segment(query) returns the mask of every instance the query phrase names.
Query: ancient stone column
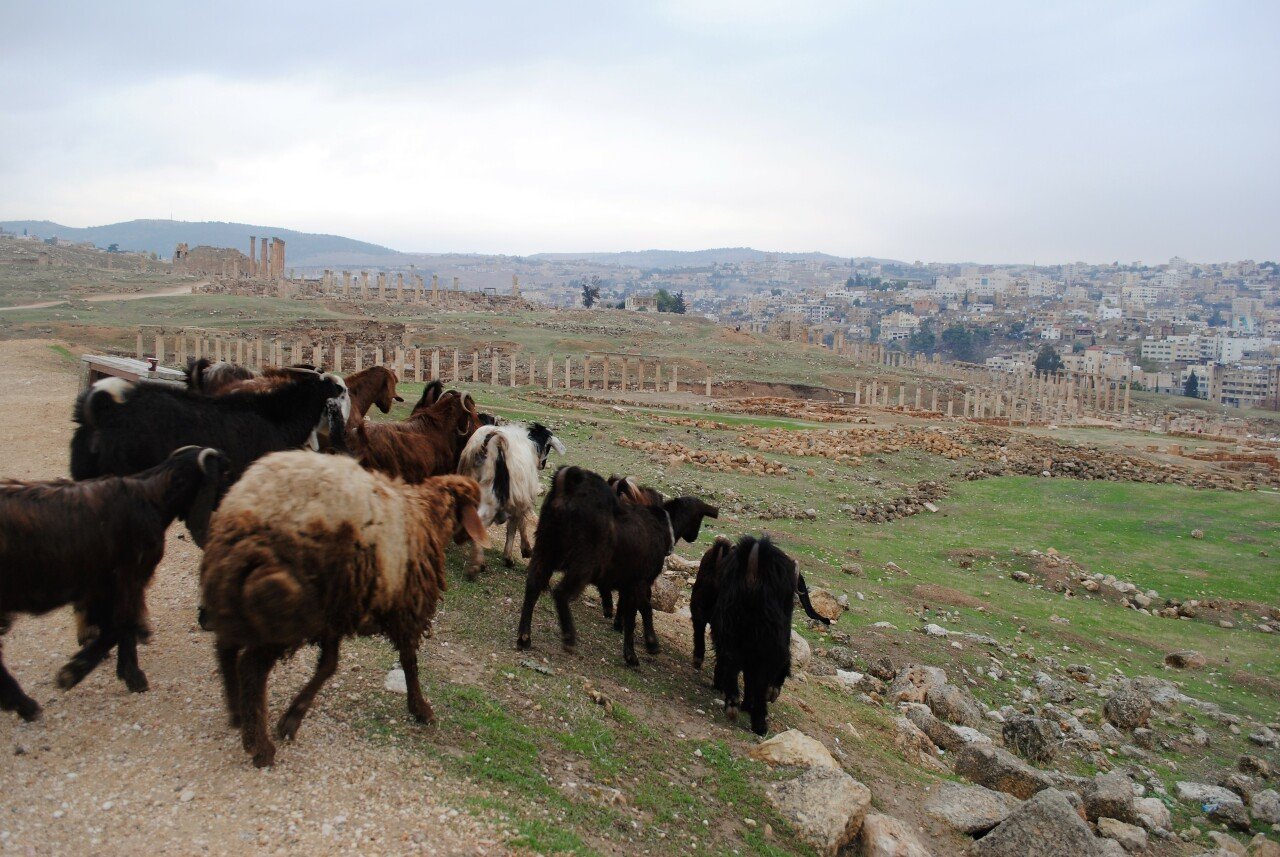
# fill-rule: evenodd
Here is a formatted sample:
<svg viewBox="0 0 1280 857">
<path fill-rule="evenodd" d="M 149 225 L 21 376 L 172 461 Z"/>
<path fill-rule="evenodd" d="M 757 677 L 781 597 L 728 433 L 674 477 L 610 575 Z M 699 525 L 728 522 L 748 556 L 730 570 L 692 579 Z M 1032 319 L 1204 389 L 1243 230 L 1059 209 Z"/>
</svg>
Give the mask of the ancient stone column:
<svg viewBox="0 0 1280 857">
<path fill-rule="evenodd" d="M 550 356 L 547 359 L 547 370 L 546 374 L 547 382 L 547 389 L 552 390 L 554 386 L 554 358 Z"/>
<path fill-rule="evenodd" d="M 938 391 L 936 387 L 933 387 L 931 393 L 931 400 L 930 411 L 935 413 L 939 410 L 937 406 L 938 400 Z"/>
<path fill-rule="evenodd" d="M 678 392 L 678 366 L 673 365 L 671 368 L 671 378 L 669 384 L 669 392 L 675 393 Z"/>
<path fill-rule="evenodd" d="M 438 280 L 438 275 L 433 273 L 431 282 L 432 296 L 433 301 L 438 300 L 439 295 Z"/>
<path fill-rule="evenodd" d="M 708 399 L 712 397 L 712 379 L 709 374 L 706 379 L 705 386 L 705 395 Z"/>
<path fill-rule="evenodd" d="M 431 356 L 430 367 L 430 374 L 428 380 L 437 380 L 441 378 L 440 357 L 441 357 L 439 349 L 433 349 Z"/>
<path fill-rule="evenodd" d="M 512 277 L 512 289 L 511 293 L 513 297 L 519 297 L 520 295 L 518 276 L 513 274 Z"/>
<path fill-rule="evenodd" d="M 862 391 L 861 393 L 862 384 L 854 382 L 854 404 L 859 407 L 862 403 Z"/>
<path fill-rule="evenodd" d="M 333 347 L 334 371 L 340 375 L 343 375 L 343 344 L 341 340 L 337 340 Z"/>
<path fill-rule="evenodd" d="M 915 395 L 914 406 L 915 410 L 921 410 L 922 394 L 922 389 L 918 384 L 915 389 Z"/>
<path fill-rule="evenodd" d="M 360 295 L 362 299 L 368 299 L 369 295 L 368 284 L 368 272 L 363 270 L 360 274 Z"/>
<path fill-rule="evenodd" d="M 414 347 L 413 352 L 414 356 L 413 363 L 413 376 L 415 382 L 423 382 L 423 368 L 422 351 L 421 347 Z"/>
<path fill-rule="evenodd" d="M 583 361 L 583 390 L 591 390 L 590 367 L 590 360 L 589 356 L 584 356 Z"/>
<path fill-rule="evenodd" d="M 164 338 L 162 334 L 157 334 L 155 338 L 155 356 L 158 363 L 164 363 L 165 351 Z"/>
<path fill-rule="evenodd" d="M 905 405 L 905 387 L 904 383 L 899 385 L 898 402 L 898 407 L 902 409 Z"/>
<path fill-rule="evenodd" d="M 1126 383 L 1124 394 L 1124 399 L 1123 412 L 1126 417 L 1130 414 L 1130 407 L 1131 385 Z"/>
<path fill-rule="evenodd" d="M 479 383 L 480 377 L 480 368 L 478 351 L 473 350 L 472 355 L 472 383 Z"/>
<path fill-rule="evenodd" d="M 456 384 L 460 382 L 461 378 L 460 371 L 460 357 L 458 349 L 454 349 L 452 365 L 452 383 Z"/>
<path fill-rule="evenodd" d="M 397 299 L 398 301 L 403 302 L 404 298 L 404 276 L 402 272 L 397 272 L 396 277 Z"/>
<path fill-rule="evenodd" d="M 375 346 L 374 355 L 374 365 L 379 365 L 377 366 L 385 365 L 384 356 L 384 350 L 382 345 Z"/>
<path fill-rule="evenodd" d="M 662 367 L 660 362 L 655 366 L 654 387 L 654 391 L 658 393 L 661 389 L 662 377 Z"/>
<path fill-rule="evenodd" d="M 564 362 L 564 389 L 568 390 L 571 389 L 571 358 L 566 355 Z"/>
<path fill-rule="evenodd" d="M 529 364 L 528 385 L 535 388 L 537 384 L 536 375 L 536 371 L 537 359 L 534 355 L 530 354 L 529 359 Z"/>
<path fill-rule="evenodd" d="M 354 346 L 354 372 L 358 372 L 363 369 L 364 349 L 361 345 Z"/>
<path fill-rule="evenodd" d="M 404 371 L 405 359 L 405 351 L 403 347 L 397 347 L 395 351 L 395 364 L 392 368 L 398 377 L 403 377 L 405 373 Z"/>
<path fill-rule="evenodd" d="M 322 368 L 324 365 L 324 348 L 323 343 L 316 343 L 313 347 L 313 357 L 312 364 L 318 368 Z"/>
<path fill-rule="evenodd" d="M 460 282 L 459 277 L 455 276 L 453 279 L 453 291 L 456 293 L 460 291 Z"/>
<path fill-rule="evenodd" d="M 603 369 L 602 388 L 605 392 L 609 391 L 609 383 L 611 363 L 610 359 L 607 356 L 603 358 Z M 515 279 L 513 274 L 513 284 Z"/>
<path fill-rule="evenodd" d="M 139 332 L 136 339 L 136 358 L 141 361 L 144 357 L 143 334 Z"/>
<path fill-rule="evenodd" d="M 271 279 L 271 269 L 267 239 L 264 236 L 261 246 L 261 257 L 259 269 L 259 275 L 261 279 Z"/>
<path fill-rule="evenodd" d="M 947 416 L 951 418 L 954 414 L 953 410 L 954 400 L 949 395 L 947 405 Z"/>
<path fill-rule="evenodd" d="M 623 358 L 621 362 L 620 371 L 620 389 L 625 393 L 627 389 L 628 379 L 628 369 L 629 359 Z"/>
</svg>

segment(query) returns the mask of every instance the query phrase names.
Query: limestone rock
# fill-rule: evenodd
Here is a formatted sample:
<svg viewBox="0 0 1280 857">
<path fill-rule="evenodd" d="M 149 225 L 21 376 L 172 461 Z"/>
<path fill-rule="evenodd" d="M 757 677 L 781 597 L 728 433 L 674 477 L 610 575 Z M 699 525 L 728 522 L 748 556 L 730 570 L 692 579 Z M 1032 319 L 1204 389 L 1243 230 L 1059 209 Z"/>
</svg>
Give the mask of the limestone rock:
<svg viewBox="0 0 1280 857">
<path fill-rule="evenodd" d="M 948 722 L 975 728 L 981 725 L 983 718 L 981 710 L 974 700 L 959 686 L 948 684 L 930 686 L 925 692 L 925 703 L 936 716 Z"/>
<path fill-rule="evenodd" d="M 1211 831 L 1205 835 L 1215 844 L 1215 854 L 1221 854 L 1232 855 L 1232 857 L 1245 857 L 1246 853 L 1246 848 L 1231 836 L 1218 831 Z"/>
<path fill-rule="evenodd" d="M 1134 804 L 1134 793 L 1132 784 L 1128 776 L 1119 770 L 1106 773 L 1098 774 L 1085 788 L 1082 795 L 1087 818 L 1095 822 L 1103 816 L 1125 822 L 1133 822 L 1136 818 Z"/>
<path fill-rule="evenodd" d="M 1169 667 L 1179 669 L 1203 669 L 1207 663 L 1205 656 L 1195 650 L 1185 650 L 1170 653 L 1164 657 L 1164 664 Z"/>
<path fill-rule="evenodd" d="M 902 707 L 906 717 L 936 745 L 941 748 L 950 752 L 954 752 L 969 743 L 949 726 L 934 715 L 927 706 L 920 704 L 909 704 Z"/>
<path fill-rule="evenodd" d="M 968 744 L 955 755 L 955 773 L 979 785 L 1025 799 L 1030 798 L 1038 792 L 1052 786 L 1052 781 L 1045 773 L 1028 765 L 1007 751 L 990 745 L 978 744 Z"/>
<path fill-rule="evenodd" d="M 1237 767 L 1241 772 L 1266 779 L 1270 778 L 1272 774 L 1272 769 L 1270 763 L 1266 760 L 1256 756 L 1246 754 L 1241 756 L 1237 762 Z"/>
<path fill-rule="evenodd" d="M 971 835 L 986 832 L 1004 820 L 1018 803 L 1017 798 L 977 785 L 969 786 L 945 781 L 925 803 L 924 812 L 960 832 Z"/>
<path fill-rule="evenodd" d="M 1233 803 L 1220 803 L 1208 805 L 1207 815 L 1210 820 L 1223 824 L 1232 829 L 1243 832 L 1248 832 L 1252 827 L 1248 811 L 1242 802 Z"/>
<path fill-rule="evenodd" d="M 798 730 L 790 729 L 752 747 L 749 751 L 749 757 L 775 765 L 788 765 L 800 767 L 822 767 L 839 769 L 839 765 L 825 746 L 819 741 Z"/>
<path fill-rule="evenodd" d="M 871 802 L 871 792 L 867 787 L 840 770 L 827 767 L 812 767 L 798 778 L 772 786 L 768 792 L 769 800 L 779 813 L 788 819 L 802 839 L 820 853 L 832 857 L 859 834 Z"/>
<path fill-rule="evenodd" d="M 1280 857 L 1280 845 L 1274 841 L 1269 839 L 1264 834 L 1257 834 L 1250 843 L 1247 852 L 1247 857 Z"/>
<path fill-rule="evenodd" d="M 1097 824 L 1099 835 L 1117 841 L 1127 852 L 1134 853 L 1144 850 L 1147 844 L 1147 833 L 1143 828 L 1108 817 L 1098 818 Z"/>
<path fill-rule="evenodd" d="M 397 667 L 388 671 L 384 680 L 384 689 L 394 693 L 407 693 L 407 684 L 405 674 L 403 669 Z"/>
<path fill-rule="evenodd" d="M 1025 857 L 1034 853 L 1038 857 L 1095 857 L 1101 852 L 1088 825 L 1076 812 L 1062 792 L 1050 788 L 1042 791 L 1013 810 L 1007 819 L 976 843 L 971 853 L 981 857 Z"/>
<path fill-rule="evenodd" d="M 794 630 L 792 630 L 790 641 L 791 662 L 794 669 L 803 670 L 808 666 L 812 658 L 812 652 L 809 642 Z"/>
<path fill-rule="evenodd" d="M 1136 820 L 1149 831 L 1172 831 L 1172 817 L 1169 809 L 1159 798 L 1153 797 L 1134 799 L 1133 809 Z"/>
<path fill-rule="evenodd" d="M 1273 789 L 1269 789 L 1253 794 L 1251 809 L 1256 820 L 1267 824 L 1280 825 L 1280 793 Z"/>
<path fill-rule="evenodd" d="M 905 717 L 900 716 L 895 719 L 894 744 L 908 762 L 922 768 L 935 771 L 945 771 L 945 766 L 937 757 L 938 748 L 926 734 Z"/>
<path fill-rule="evenodd" d="M 1179 800 L 1204 806 L 1204 805 L 1225 803 L 1243 803 L 1238 795 L 1223 787 L 1188 781 L 1177 781 L 1175 785 L 1175 793 Z"/>
<path fill-rule="evenodd" d="M 928 692 L 932 688 L 947 684 L 947 675 L 941 668 L 916 665 L 910 665 L 899 670 L 893 679 L 888 691 L 888 698 L 891 703 L 908 702 L 924 703 Z"/>
<path fill-rule="evenodd" d="M 1151 700 L 1145 695 L 1133 690 L 1120 690 L 1108 697 L 1104 706 L 1104 713 L 1108 721 L 1117 728 L 1127 730 L 1147 726 L 1151 713 Z"/>
<path fill-rule="evenodd" d="M 811 605 L 818 614 L 833 621 L 837 619 L 847 610 L 830 591 L 820 588 L 814 588 L 809 591 Z"/>
<path fill-rule="evenodd" d="M 859 854 L 863 857 L 930 857 L 930 853 L 903 822 L 893 817 L 877 813 L 869 813 L 864 820 L 861 833 Z"/>
<path fill-rule="evenodd" d="M 653 582 L 651 590 L 651 602 L 654 609 L 666 613 L 674 613 L 678 606 L 680 594 L 680 588 L 674 579 L 660 574 Z"/>
<path fill-rule="evenodd" d="M 1040 763 L 1048 763 L 1055 757 L 1061 738 L 1061 729 L 1043 718 L 1023 715 L 1016 715 L 1007 719 L 1002 728 L 1002 735 L 1005 746 L 1031 762 Z"/>
</svg>

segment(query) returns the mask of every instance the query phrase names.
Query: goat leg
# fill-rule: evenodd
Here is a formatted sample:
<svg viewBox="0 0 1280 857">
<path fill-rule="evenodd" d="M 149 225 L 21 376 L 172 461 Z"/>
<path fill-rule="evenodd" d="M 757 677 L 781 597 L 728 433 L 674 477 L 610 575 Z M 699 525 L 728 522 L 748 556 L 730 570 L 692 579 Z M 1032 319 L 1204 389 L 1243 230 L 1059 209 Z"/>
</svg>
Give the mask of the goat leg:
<svg viewBox="0 0 1280 857">
<path fill-rule="evenodd" d="M 705 630 L 707 624 L 699 611 L 693 613 L 691 619 L 693 627 L 693 665 L 696 670 L 701 670 L 705 656 Z"/>
<path fill-rule="evenodd" d="M 527 559 L 532 556 L 533 550 L 529 532 L 530 528 L 533 527 L 533 516 L 526 512 L 521 518 L 521 525 L 519 531 L 521 546 L 521 557 Z"/>
<path fill-rule="evenodd" d="M 149 690 L 149 683 L 138 662 L 137 648 L 139 633 L 136 627 L 131 626 L 125 628 L 120 635 L 117 647 L 117 677 L 124 681 L 129 691 L 134 693 L 145 692 Z"/>
<path fill-rule="evenodd" d="M 750 716 L 752 732 L 762 736 L 768 732 L 768 725 L 766 695 L 768 690 L 758 664 L 744 671 L 744 699 L 743 708 Z"/>
<path fill-rule="evenodd" d="M 240 679 L 241 736 L 243 749 L 252 755 L 253 762 L 256 767 L 266 767 L 273 764 L 276 751 L 266 729 L 266 688 L 269 672 L 282 652 L 281 647 L 271 646 L 247 648 L 241 653 L 238 664 L 238 671 Z"/>
<path fill-rule="evenodd" d="M 741 701 L 738 678 L 741 668 L 733 657 L 724 652 L 717 650 L 714 685 L 725 694 L 725 712 L 728 719 L 732 720 L 736 718 Z"/>
<path fill-rule="evenodd" d="M 339 656 L 340 641 L 338 637 L 323 637 L 320 642 L 320 650 L 315 674 L 297 695 L 277 724 L 276 734 L 279 739 L 293 741 L 301 722 L 324 683 L 336 672 Z"/>
<path fill-rule="evenodd" d="M 102 662 L 117 642 L 116 630 L 103 628 L 90 642 L 79 650 L 57 673 L 56 682 L 59 688 L 64 690 L 72 688 L 79 683 Z"/>
<path fill-rule="evenodd" d="M 217 645 L 216 651 L 219 670 L 223 683 L 225 701 L 229 716 L 229 723 L 232 728 L 239 729 L 242 721 L 240 695 L 240 686 L 237 665 L 240 650 L 238 646 Z"/>
<path fill-rule="evenodd" d="M 417 648 L 415 641 L 407 639 L 396 641 L 400 662 L 405 675 L 408 711 L 420 722 L 429 725 L 435 722 L 436 717 L 432 708 L 421 689 L 418 665 Z"/>
<path fill-rule="evenodd" d="M 636 597 L 638 602 L 643 625 L 644 638 L 646 650 L 650 655 L 657 655 L 660 651 L 659 641 L 654 628 L 653 617 L 653 608 L 649 588 L 645 587 Z"/>
<path fill-rule="evenodd" d="M 602 613 L 605 619 L 613 618 L 615 613 L 614 609 L 613 592 L 612 590 L 602 586 L 597 586 L 601 603 Z M 615 630 L 621 630 L 621 624 L 615 623 Z"/>
<path fill-rule="evenodd" d="M 16 680 L 6 669 L 0 655 L 0 710 L 15 711 L 24 720 L 29 722 L 38 719 L 41 713 L 41 708 L 36 702 L 25 694 Z M 2 644 L 0 644 L 0 653 L 2 653 Z"/>
<path fill-rule="evenodd" d="M 465 574 L 468 580 L 474 580 L 479 574 L 484 567 L 484 548 L 473 540 L 471 543 L 472 553 L 471 558 L 468 563 L 465 570 Z"/>
<path fill-rule="evenodd" d="M 520 528 L 519 519 L 515 515 L 508 517 L 503 557 L 503 562 L 506 567 L 510 568 L 514 566 L 514 561 L 513 552 L 516 535 Z"/>
<path fill-rule="evenodd" d="M 634 602 L 634 593 L 625 589 L 620 591 L 619 596 L 618 615 L 622 622 L 623 638 L 623 655 L 625 663 L 630 666 L 635 667 L 640 664 L 634 648 L 634 638 L 636 611 L 636 606 Z"/>
<path fill-rule="evenodd" d="M 535 555 L 530 562 L 527 570 L 525 594 L 521 610 L 521 616 L 518 630 L 517 649 L 531 649 L 531 626 L 533 610 L 541 593 L 547 586 L 551 573 L 549 564 L 544 562 L 540 556 Z"/>
<path fill-rule="evenodd" d="M 576 592 L 570 581 L 574 580 L 573 571 L 567 571 L 561 580 L 552 590 L 552 594 L 561 631 L 562 645 L 565 651 L 571 653 L 575 650 L 576 642 L 576 630 L 569 602 L 580 592 L 580 586 Z"/>
</svg>

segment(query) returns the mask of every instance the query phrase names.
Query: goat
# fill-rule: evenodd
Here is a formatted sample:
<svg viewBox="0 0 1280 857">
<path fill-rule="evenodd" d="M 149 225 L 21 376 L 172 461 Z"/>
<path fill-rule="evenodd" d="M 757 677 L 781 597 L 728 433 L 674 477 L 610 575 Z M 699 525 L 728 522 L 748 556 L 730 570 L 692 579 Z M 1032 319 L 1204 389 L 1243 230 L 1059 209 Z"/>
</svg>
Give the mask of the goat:
<svg viewBox="0 0 1280 857">
<path fill-rule="evenodd" d="M 693 664 L 695 669 L 701 669 L 705 655 L 705 632 L 707 625 L 711 625 L 713 639 L 715 634 L 713 619 L 719 592 L 721 571 L 719 566 L 734 545 L 726 536 L 718 535 L 701 559 L 690 597 L 690 609 L 693 628 Z M 829 627 L 831 620 L 816 612 L 811 603 L 808 589 L 802 574 L 797 573 L 795 590 L 804 611 L 808 617 Z"/>
<path fill-rule="evenodd" d="M 209 395 L 216 395 L 237 383 L 257 377 L 251 369 L 241 365 L 225 361 L 213 363 L 206 358 L 188 358 L 187 367 L 185 371 L 186 384 L 189 389 Z"/>
<path fill-rule="evenodd" d="M 430 406 L 418 410 L 405 421 L 376 423 L 361 420 L 347 435 L 347 443 L 359 462 L 367 468 L 398 477 L 413 485 L 430 477 L 456 472 L 460 454 L 467 441 L 480 425 L 472 397 L 449 390 Z"/>
<path fill-rule="evenodd" d="M 503 426 L 482 426 L 473 434 L 460 455 L 458 472 L 473 478 L 481 485 L 480 518 L 486 525 L 506 522 L 507 530 L 504 552 L 504 563 L 508 568 L 514 565 L 513 551 L 516 534 L 520 539 L 522 556 L 529 557 L 532 551 L 528 533 L 537 499 L 542 493 L 537 464 L 538 449 L 525 426 L 516 423 Z M 483 552 L 477 545 L 465 573 L 472 580 L 484 566 Z"/>
<path fill-rule="evenodd" d="M 537 421 L 528 426 L 527 434 L 530 440 L 535 446 L 537 450 L 537 465 L 539 470 L 545 469 L 550 451 L 554 451 L 562 457 L 566 452 L 566 448 L 563 442 L 552 433 L 550 429 Z"/>
<path fill-rule="evenodd" d="M 255 459 L 270 452 L 300 447 L 318 427 L 333 417 L 325 402 L 346 395 L 345 387 L 337 377 L 304 370 L 287 370 L 289 377 L 260 393 L 240 391 L 208 396 L 160 384 L 144 382 L 133 384 L 117 378 L 101 379 L 77 398 L 73 417 L 78 426 L 71 441 L 71 476 L 78 481 L 103 475 L 128 475 L 157 465 L 173 450 L 190 444 L 221 449 L 230 459 L 229 477 L 233 483 Z"/>
<path fill-rule="evenodd" d="M 316 694 L 336 669 L 341 639 L 358 634 L 382 633 L 396 646 L 406 678 L 409 712 L 422 723 L 431 723 L 435 716 L 419 685 L 417 651 L 446 586 L 444 550 L 448 540 L 486 542 L 488 537 L 478 515 L 479 487 L 472 479 L 454 475 L 432 478 L 417 486 L 363 469 L 351 458 L 292 452 L 275 453 L 256 463 L 230 491 L 214 517 L 201 566 L 201 589 L 216 638 L 216 651 L 232 725 L 240 727 L 243 746 L 259 768 L 273 763 L 276 749 L 266 731 L 266 681 L 275 662 L 311 641 L 321 647 L 315 676 L 297 695 L 276 726 L 277 738 L 292 740 Z"/>
<path fill-rule="evenodd" d="M 639 486 L 629 477 L 613 475 L 608 480 L 609 486 L 613 489 L 621 502 L 637 505 L 648 505 L 662 508 L 668 513 L 676 542 L 682 539 L 691 544 L 698 539 L 703 519 L 708 517 L 718 519 L 718 507 L 711 506 L 699 498 L 689 495 L 664 501 L 660 492 L 648 486 Z M 605 618 L 614 618 L 614 630 L 623 630 L 622 614 L 615 615 L 612 590 L 598 587 L 602 612 Z"/>
<path fill-rule="evenodd" d="M 446 392 L 443 382 L 438 379 L 426 384 L 418 402 L 411 411 L 411 417 L 435 404 Z M 498 418 L 491 414 L 480 412 L 476 414 L 480 426 L 494 426 L 499 424 Z"/>
<path fill-rule="evenodd" d="M 582 468 L 567 466 L 557 469 L 539 517 L 533 554 L 529 563 L 517 641 L 518 649 L 530 649 L 532 612 L 542 591 L 547 589 L 553 572 L 563 570 L 563 577 L 552 590 L 565 650 L 572 652 L 576 644 L 576 632 L 569 604 L 588 584 L 619 593 L 619 609 L 622 620 L 624 662 L 635 667 L 639 662 L 634 650 L 635 615 L 638 609 L 643 619 L 646 649 L 653 655 L 660 647 L 653 629 L 650 590 L 676 540 L 669 514 L 660 506 L 623 503 L 602 476 Z"/>
<path fill-rule="evenodd" d="M 403 398 L 397 394 L 396 389 L 399 379 L 394 370 L 384 366 L 373 366 L 345 377 L 345 381 L 351 401 L 351 414 L 355 421 L 362 420 L 372 406 L 376 405 L 382 413 L 389 413 L 395 402 L 404 402 Z"/>
<path fill-rule="evenodd" d="M 714 687 L 724 693 L 726 716 L 735 719 L 739 706 L 750 715 L 752 730 L 759 735 L 766 735 L 768 727 L 767 704 L 776 700 L 790 671 L 791 619 L 800 578 L 796 562 L 773 544 L 767 535 L 759 539 L 746 535 L 715 562 L 715 596 L 711 616 L 712 640 L 716 653 Z M 739 674 L 743 676 L 744 691 L 739 690 Z M 723 546 L 713 545 L 712 551 L 719 552 Z"/>
<path fill-rule="evenodd" d="M 148 682 L 137 661 L 137 645 L 144 605 L 144 593 L 164 552 L 165 531 L 175 518 L 183 518 L 194 532 L 205 532 L 229 462 L 225 455 L 214 449 L 190 446 L 177 449 L 158 465 L 132 476 L 107 476 L 80 482 L 0 482 L 0 635 L 10 626 L 12 613 L 42 614 L 67 604 L 75 604 L 100 631 L 58 672 L 57 684 L 65 690 L 77 684 L 107 656 L 113 647 L 117 649 L 117 674 L 132 692 L 147 691 Z M 16 711 L 25 721 L 39 717 L 40 706 L 26 695 L 0 659 L 0 709 Z"/>
</svg>

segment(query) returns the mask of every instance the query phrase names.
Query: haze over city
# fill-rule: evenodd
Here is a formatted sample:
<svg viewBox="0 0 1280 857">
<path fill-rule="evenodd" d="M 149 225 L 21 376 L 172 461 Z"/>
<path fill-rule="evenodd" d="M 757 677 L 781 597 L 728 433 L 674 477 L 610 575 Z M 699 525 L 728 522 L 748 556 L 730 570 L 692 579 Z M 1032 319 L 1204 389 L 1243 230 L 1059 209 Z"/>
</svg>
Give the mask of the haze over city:
<svg viewBox="0 0 1280 857">
<path fill-rule="evenodd" d="M 339 233 L 411 251 L 539 252 L 735 246 L 933 261 L 1014 262 L 1227 260 L 1276 256 L 1280 61 L 1272 47 L 1280 6 L 1247 3 L 991 4 L 961 9 L 950 4 L 703 2 L 495 4 L 484 18 L 445 4 L 334 5 L 229 3 L 198 10 L 174 4 L 9 4 L 0 38 L 0 72 L 10 84 L 0 112 L 0 218 L 46 218 L 80 227 L 139 217 L 269 222 L 301 230 Z"/>
</svg>

